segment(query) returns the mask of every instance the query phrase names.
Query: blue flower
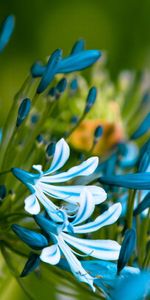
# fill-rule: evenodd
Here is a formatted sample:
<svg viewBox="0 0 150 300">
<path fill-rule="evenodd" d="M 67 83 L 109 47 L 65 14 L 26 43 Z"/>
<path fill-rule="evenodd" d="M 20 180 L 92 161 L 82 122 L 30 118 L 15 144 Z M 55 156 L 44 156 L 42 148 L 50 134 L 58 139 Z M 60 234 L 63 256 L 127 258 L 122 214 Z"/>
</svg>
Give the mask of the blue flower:
<svg viewBox="0 0 150 300">
<path fill-rule="evenodd" d="M 98 157 L 92 157 L 88 159 L 79 165 L 68 170 L 69 171 L 62 172 L 58 174 L 52 174 L 54 173 L 64 166 L 65 163 L 68 159 L 70 154 L 69 145 L 62 139 L 57 142 L 55 146 L 55 150 L 50 168 L 46 171 L 42 171 L 42 165 L 34 165 L 33 168 L 39 173 L 30 173 L 21 169 L 17 168 L 12 168 L 12 173 L 23 183 L 28 187 L 32 194 L 25 201 L 25 210 L 32 214 L 38 214 L 40 211 L 40 207 L 39 202 L 49 211 L 50 209 L 53 210 L 57 208 L 55 204 L 48 198 L 48 196 L 53 198 L 62 200 L 73 203 L 78 203 L 80 194 L 83 188 L 83 185 L 57 185 L 61 183 L 66 182 L 79 176 L 88 176 L 94 172 L 98 164 Z M 95 204 L 98 204 L 102 202 L 106 199 L 106 195 L 105 191 L 101 188 L 97 186 L 88 186 L 87 188 L 92 192 Z"/>
<path fill-rule="evenodd" d="M 0 53 L 1 53 L 8 43 L 10 39 L 14 29 L 15 24 L 15 20 L 13 15 L 9 15 L 4 21 L 2 25 L 2 27 L 0 31 Z"/>
<path fill-rule="evenodd" d="M 44 262 L 54 265 L 58 264 L 61 258 L 62 253 L 67 261 L 72 272 L 79 281 L 84 282 L 91 286 L 94 291 L 93 282 L 94 278 L 89 275 L 84 269 L 82 265 L 75 255 L 80 256 L 89 256 L 94 257 L 99 259 L 110 260 L 117 260 L 119 253 L 120 249 L 120 245 L 116 242 L 111 240 L 92 240 L 75 237 L 75 234 L 81 234 L 85 233 L 94 232 L 105 226 L 112 224 L 117 221 L 120 215 L 121 211 L 121 207 L 120 203 L 114 204 L 106 211 L 101 215 L 97 217 L 94 221 L 82 224 L 89 219 L 94 210 L 94 203 L 92 195 L 88 190 L 89 189 L 84 189 L 81 193 L 80 198 L 81 196 L 80 203 L 78 209 L 74 216 L 72 222 L 69 222 L 67 215 L 64 209 L 59 210 L 60 219 L 58 224 L 56 221 L 57 216 L 56 212 L 52 215 L 50 219 L 45 217 L 42 215 L 35 215 L 35 220 L 42 230 L 46 235 L 54 244 L 47 247 L 43 247 L 40 255 L 40 259 Z M 26 230 L 24 235 L 24 230 L 16 230 L 16 225 L 14 225 L 13 229 L 20 238 L 26 243 Z M 31 239 L 27 240 L 27 244 L 32 247 L 31 240 L 33 239 L 32 243 L 35 249 L 34 241 L 34 237 L 31 231 Z M 77 252 L 72 249 L 77 249 L 83 253 L 83 255 Z M 43 241 L 40 240 L 40 246 Z"/>
<path fill-rule="evenodd" d="M 69 73 L 82 70 L 90 66 L 96 62 L 101 56 L 101 52 L 98 50 L 84 50 L 83 44 L 84 43 L 80 41 L 75 44 L 69 56 L 59 61 L 55 70 L 57 74 Z M 47 68 L 47 66 L 43 66 L 40 62 L 36 62 L 32 67 L 31 69 L 31 73 L 33 77 L 39 77 L 43 76 L 44 73 Z"/>
</svg>

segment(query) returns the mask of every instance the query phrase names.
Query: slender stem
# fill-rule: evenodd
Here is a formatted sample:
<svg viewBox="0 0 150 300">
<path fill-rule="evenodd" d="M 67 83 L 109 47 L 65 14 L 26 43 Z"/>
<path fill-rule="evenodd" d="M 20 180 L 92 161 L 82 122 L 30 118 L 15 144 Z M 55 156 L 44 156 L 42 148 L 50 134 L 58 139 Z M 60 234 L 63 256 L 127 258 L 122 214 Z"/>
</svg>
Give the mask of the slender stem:
<svg viewBox="0 0 150 300">
<path fill-rule="evenodd" d="M 132 228 L 133 215 L 134 203 L 136 192 L 136 190 L 130 190 L 129 193 L 128 205 L 127 210 L 127 218 L 126 220 L 127 228 Z"/>
<path fill-rule="evenodd" d="M 10 169 L 2 172 L 0 172 L 0 176 L 2 176 L 12 171 Z"/>
<path fill-rule="evenodd" d="M 74 127 L 72 127 L 70 131 L 66 134 L 66 138 L 68 139 L 71 135 L 77 128 L 81 123 L 84 119 L 85 115 L 83 114 L 79 120 Z"/>
</svg>

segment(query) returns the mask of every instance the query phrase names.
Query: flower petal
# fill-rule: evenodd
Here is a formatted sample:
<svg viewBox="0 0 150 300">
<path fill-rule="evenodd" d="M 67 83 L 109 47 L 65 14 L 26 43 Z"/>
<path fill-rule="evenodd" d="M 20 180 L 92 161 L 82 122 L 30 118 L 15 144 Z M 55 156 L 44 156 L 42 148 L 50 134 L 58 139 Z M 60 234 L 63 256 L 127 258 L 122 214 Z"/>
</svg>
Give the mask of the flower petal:
<svg viewBox="0 0 150 300">
<path fill-rule="evenodd" d="M 54 244 L 56 245 L 53 245 L 49 247 L 44 248 L 41 253 L 40 258 L 43 262 L 48 263 L 52 265 L 54 265 L 58 264 L 58 261 L 59 263 L 61 257 L 60 252 L 58 245 Z"/>
<path fill-rule="evenodd" d="M 79 165 L 74 167 L 73 167 L 66 172 L 63 172 L 59 174 L 57 174 L 53 176 L 45 176 L 39 181 L 44 182 L 55 183 L 64 182 L 69 180 L 75 177 L 80 176 L 87 176 L 93 173 L 97 167 L 98 163 L 98 157 L 91 157 Z M 65 149 L 67 147 L 69 148 L 66 142 L 62 139 L 56 144 L 57 148 L 55 152 L 53 161 L 49 170 L 44 173 L 46 175 L 57 170 L 61 168 L 67 160 L 69 156 L 69 150 Z M 57 169 L 55 169 L 57 165 L 57 164 L 61 164 L 62 162 L 62 165 L 57 167 Z M 62 161 L 65 160 L 65 162 Z"/>
<path fill-rule="evenodd" d="M 74 275 L 80 282 L 84 282 L 90 286 L 93 290 L 94 292 L 95 290 L 93 283 L 94 278 L 92 277 L 85 271 L 80 262 L 72 252 L 69 246 L 64 242 L 63 238 L 59 237 L 58 240 L 59 245 L 61 249 L 61 250 L 66 258 L 67 261 L 71 270 Z"/>
<path fill-rule="evenodd" d="M 84 186 L 56 186 L 39 182 L 38 185 L 39 189 L 43 191 L 43 193 L 44 193 L 52 197 L 57 199 L 64 200 L 71 203 L 79 203 L 80 199 L 80 195 L 82 190 L 83 190 Z M 87 186 L 86 188 L 92 193 L 94 202 L 96 204 L 102 203 L 106 199 L 107 195 L 103 189 L 97 186 Z"/>
<path fill-rule="evenodd" d="M 62 235 L 65 241 L 72 246 L 86 254 L 93 257 L 106 260 L 117 260 L 119 256 L 120 246 L 118 243 L 112 240 L 96 240 L 82 239 L 74 237 L 64 233 L 62 233 Z"/>
<path fill-rule="evenodd" d="M 60 169 L 65 164 L 68 159 L 70 154 L 70 150 L 68 145 L 64 139 L 62 138 L 56 143 L 55 148 L 54 156 L 50 167 L 45 173 L 44 171 L 44 175 L 47 175 Z M 45 176 L 44 179 L 45 181 Z"/>
<path fill-rule="evenodd" d="M 31 194 L 30 196 L 25 199 L 25 210 L 29 213 L 33 215 L 38 214 L 40 211 L 40 206 L 38 201 L 35 195 L 36 194 Z"/>
<path fill-rule="evenodd" d="M 95 205 L 93 199 L 92 195 L 85 187 L 81 193 L 81 200 L 79 204 L 80 205 L 77 213 L 76 217 L 71 224 L 75 224 L 73 225 L 79 224 L 83 222 L 89 218 L 93 212 L 94 210 Z"/>
<path fill-rule="evenodd" d="M 99 216 L 93 221 L 83 225 L 77 226 L 75 226 L 74 231 L 76 233 L 87 233 L 96 231 L 103 227 L 114 223 L 119 217 L 121 213 L 122 207 L 120 203 L 117 203 L 113 205 L 107 210 L 102 214 Z"/>
</svg>

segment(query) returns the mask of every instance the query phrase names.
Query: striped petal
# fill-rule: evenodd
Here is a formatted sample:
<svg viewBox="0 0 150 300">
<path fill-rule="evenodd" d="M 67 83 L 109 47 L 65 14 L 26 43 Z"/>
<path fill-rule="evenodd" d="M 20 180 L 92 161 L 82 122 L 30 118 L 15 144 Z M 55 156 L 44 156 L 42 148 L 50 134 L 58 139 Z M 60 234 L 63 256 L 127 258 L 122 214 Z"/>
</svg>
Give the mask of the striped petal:
<svg viewBox="0 0 150 300">
<path fill-rule="evenodd" d="M 41 182 L 55 183 L 64 182 L 69 180 L 75 177 L 80 176 L 87 176 L 93 173 L 97 167 L 98 165 L 98 157 L 91 157 L 79 165 L 71 168 L 66 172 L 63 172 L 59 174 L 53 175 L 55 176 L 45 176 L 40 179 Z M 56 156 L 54 153 L 54 158 L 51 166 L 49 170 L 44 173 L 46 175 L 57 170 L 61 168 L 67 160 L 69 156 L 69 150 L 65 149 L 68 145 L 63 139 L 59 141 L 62 141 L 61 143 L 59 142 L 56 145 L 58 144 L 56 151 Z M 63 163 L 62 164 L 60 167 L 59 164 Z M 58 168 L 56 170 L 57 164 L 58 166 Z"/>
<path fill-rule="evenodd" d="M 93 212 L 95 207 L 92 195 L 87 189 L 83 189 L 83 191 L 81 193 L 81 200 L 79 204 L 80 205 L 76 216 L 72 224 L 77 225 L 75 224 L 79 224 L 83 222 L 89 218 Z"/>
<path fill-rule="evenodd" d="M 105 226 L 107 226 L 116 222 L 119 217 L 121 213 L 122 207 L 120 203 L 117 203 L 113 205 L 107 210 L 105 212 L 99 216 L 93 221 L 83 225 L 77 226 L 74 227 L 74 232 L 77 233 L 87 233 L 96 231 Z"/>
<path fill-rule="evenodd" d="M 25 210 L 29 213 L 33 215 L 35 215 L 39 213 L 40 211 L 40 206 L 38 201 L 35 195 L 36 194 L 31 194 L 30 196 L 25 199 Z"/>
<path fill-rule="evenodd" d="M 44 175 L 47 175 L 58 170 L 62 167 L 63 167 L 67 160 L 68 160 L 70 153 L 69 147 L 68 145 L 63 138 L 57 142 L 55 146 L 55 150 L 52 162 L 50 167 L 45 173 L 44 171 Z M 47 177 L 44 177 L 44 181 L 46 179 Z"/>
<path fill-rule="evenodd" d="M 120 246 L 118 243 L 112 240 L 94 240 L 82 239 L 74 237 L 64 233 L 62 233 L 62 235 L 65 241 L 70 245 L 81 251 L 86 254 L 93 257 L 106 260 L 117 260 L 119 256 Z"/>
<path fill-rule="evenodd" d="M 82 266 L 80 262 L 72 252 L 70 248 L 64 241 L 62 237 L 59 237 L 58 240 L 59 245 L 68 263 L 71 270 L 74 275 L 80 282 L 84 282 L 90 286 L 93 290 L 94 292 L 95 290 L 93 283 L 94 278 L 90 276 Z"/>
<path fill-rule="evenodd" d="M 50 185 L 43 183 L 39 182 L 38 184 L 39 190 L 43 191 L 43 193 L 44 193 L 51 197 L 58 199 L 64 200 L 71 203 L 79 203 L 80 199 L 80 195 L 84 187 L 85 186 L 56 186 Z M 95 204 L 99 204 L 105 201 L 107 195 L 103 189 L 97 186 L 87 186 L 87 189 L 92 193 Z"/>
<path fill-rule="evenodd" d="M 58 261 L 59 263 L 61 257 L 60 252 L 58 245 L 54 244 L 56 245 L 53 245 L 49 247 L 44 248 L 41 253 L 40 258 L 43 262 L 48 263 L 52 265 L 54 265 L 58 264 Z"/>
</svg>

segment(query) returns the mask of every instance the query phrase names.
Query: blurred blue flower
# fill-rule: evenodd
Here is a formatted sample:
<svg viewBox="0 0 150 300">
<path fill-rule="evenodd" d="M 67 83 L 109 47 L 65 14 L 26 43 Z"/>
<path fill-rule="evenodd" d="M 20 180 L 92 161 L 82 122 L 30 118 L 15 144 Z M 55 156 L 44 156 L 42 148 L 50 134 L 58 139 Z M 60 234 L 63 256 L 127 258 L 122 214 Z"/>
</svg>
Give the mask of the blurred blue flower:
<svg viewBox="0 0 150 300">
<path fill-rule="evenodd" d="M 14 30 L 15 23 L 15 19 L 13 15 L 9 15 L 4 21 L 0 30 L 0 53 L 1 53 L 8 43 L 11 37 Z"/>
<path fill-rule="evenodd" d="M 136 131 L 132 134 L 131 139 L 137 139 L 143 135 L 148 131 L 150 130 L 150 113 L 148 113 L 145 118 L 140 125 Z"/>
<path fill-rule="evenodd" d="M 123 187 L 131 189 L 146 190 L 150 190 L 150 172 L 144 172 L 142 173 L 137 173 L 121 175 L 103 176 L 99 178 L 99 182 L 107 185 L 114 186 Z"/>
</svg>

